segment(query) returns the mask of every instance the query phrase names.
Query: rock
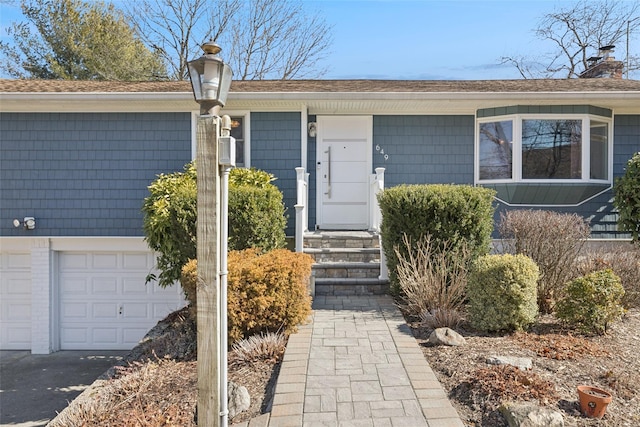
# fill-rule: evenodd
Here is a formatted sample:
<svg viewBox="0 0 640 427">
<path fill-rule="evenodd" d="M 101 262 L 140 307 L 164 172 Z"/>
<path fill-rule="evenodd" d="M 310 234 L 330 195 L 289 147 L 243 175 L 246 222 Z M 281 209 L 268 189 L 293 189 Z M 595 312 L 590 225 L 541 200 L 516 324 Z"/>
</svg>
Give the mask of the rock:
<svg viewBox="0 0 640 427">
<path fill-rule="evenodd" d="M 530 358 L 517 357 L 507 356 L 500 356 L 494 355 L 486 358 L 486 363 L 496 365 L 509 365 L 514 366 L 524 371 L 532 369 L 532 359 Z"/>
<path fill-rule="evenodd" d="M 465 338 L 453 330 L 445 327 L 446 328 L 438 328 L 433 331 L 429 337 L 429 342 L 435 345 L 462 346 L 461 345 L 465 344 Z"/>
<path fill-rule="evenodd" d="M 564 420 L 561 413 L 548 408 L 541 407 L 533 404 L 506 403 L 500 407 L 500 411 L 507 420 L 509 427 L 564 427 Z"/>
<path fill-rule="evenodd" d="M 233 382 L 229 381 L 228 386 L 228 409 L 229 413 L 228 415 L 229 419 L 233 418 L 238 414 L 246 410 L 250 407 L 250 396 L 246 388 L 246 387 L 237 385 Z"/>
</svg>

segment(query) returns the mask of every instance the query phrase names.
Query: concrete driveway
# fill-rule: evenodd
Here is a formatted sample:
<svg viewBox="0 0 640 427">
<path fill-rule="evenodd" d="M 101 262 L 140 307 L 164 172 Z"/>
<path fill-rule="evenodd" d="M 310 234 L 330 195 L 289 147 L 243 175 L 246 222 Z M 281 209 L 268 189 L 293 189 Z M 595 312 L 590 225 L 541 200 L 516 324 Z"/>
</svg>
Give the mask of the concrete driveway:
<svg viewBox="0 0 640 427">
<path fill-rule="evenodd" d="M 97 378 L 126 355 L 129 351 L 62 351 L 46 355 L 33 355 L 27 351 L 0 351 L 0 426 L 27 427 L 44 426 L 52 419 Z"/>
</svg>

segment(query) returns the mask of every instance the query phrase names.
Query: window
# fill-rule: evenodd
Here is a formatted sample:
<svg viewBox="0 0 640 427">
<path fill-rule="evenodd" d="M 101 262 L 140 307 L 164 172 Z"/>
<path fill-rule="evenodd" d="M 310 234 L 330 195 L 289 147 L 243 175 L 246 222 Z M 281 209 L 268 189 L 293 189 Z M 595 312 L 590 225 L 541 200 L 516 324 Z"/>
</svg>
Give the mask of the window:
<svg viewBox="0 0 640 427">
<path fill-rule="evenodd" d="M 610 181 L 610 143 L 611 121 L 603 117 L 595 117 L 591 115 L 565 115 L 516 114 L 497 117 L 478 118 L 477 129 L 476 162 L 476 182 L 543 182 L 566 181 L 584 182 L 599 181 Z"/>
<path fill-rule="evenodd" d="M 245 167 L 245 137 L 244 139 L 245 129 L 244 124 L 245 120 L 245 116 L 231 116 L 231 131 L 230 133 L 233 138 L 235 138 L 236 160 L 236 167 Z"/>
<path fill-rule="evenodd" d="M 236 167 L 250 167 L 250 113 L 247 111 L 240 112 L 236 111 L 228 112 L 224 109 L 222 113 L 230 116 L 231 120 L 231 136 L 236 139 Z M 199 113 L 194 111 L 191 115 L 192 119 L 192 139 L 191 143 L 192 153 L 192 160 L 195 159 L 197 150 L 196 143 L 197 124 Z"/>
<path fill-rule="evenodd" d="M 513 130 L 512 121 L 497 121 L 493 122 L 481 123 L 479 130 L 479 144 L 480 168 L 479 172 L 480 180 L 487 180 L 508 179 L 512 179 L 512 166 Z"/>
<path fill-rule="evenodd" d="M 522 123 L 522 179 L 581 179 L 581 174 L 582 120 L 570 120 L 524 119 Z"/>
</svg>

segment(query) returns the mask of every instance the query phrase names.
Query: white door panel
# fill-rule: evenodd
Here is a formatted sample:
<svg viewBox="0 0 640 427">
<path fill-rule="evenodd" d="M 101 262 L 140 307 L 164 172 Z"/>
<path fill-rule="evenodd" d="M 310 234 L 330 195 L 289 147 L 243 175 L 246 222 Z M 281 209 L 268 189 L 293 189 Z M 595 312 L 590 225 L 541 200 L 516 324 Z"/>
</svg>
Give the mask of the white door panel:
<svg viewBox="0 0 640 427">
<path fill-rule="evenodd" d="M 0 253 L 0 350 L 31 350 L 31 258 L 29 253 Z"/>
<path fill-rule="evenodd" d="M 365 229 L 369 227 L 369 176 L 372 165 L 371 153 L 372 137 L 372 116 L 319 116 L 317 119 L 318 125 L 317 156 L 318 162 L 317 175 L 318 227 L 322 229 Z"/>
</svg>

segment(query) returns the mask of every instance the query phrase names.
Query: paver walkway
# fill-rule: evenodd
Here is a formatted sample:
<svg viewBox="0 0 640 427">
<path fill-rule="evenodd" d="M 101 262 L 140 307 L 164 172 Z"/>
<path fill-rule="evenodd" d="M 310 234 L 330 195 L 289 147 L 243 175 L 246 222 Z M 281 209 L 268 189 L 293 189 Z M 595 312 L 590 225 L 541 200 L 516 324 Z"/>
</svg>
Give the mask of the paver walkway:
<svg viewBox="0 0 640 427">
<path fill-rule="evenodd" d="M 460 427 L 464 425 L 441 387 L 399 311 L 388 296 L 372 297 L 319 297 L 314 298 L 312 323 L 301 327 L 298 333 L 290 337 L 281 367 L 268 427 L 358 426 Z"/>
</svg>

